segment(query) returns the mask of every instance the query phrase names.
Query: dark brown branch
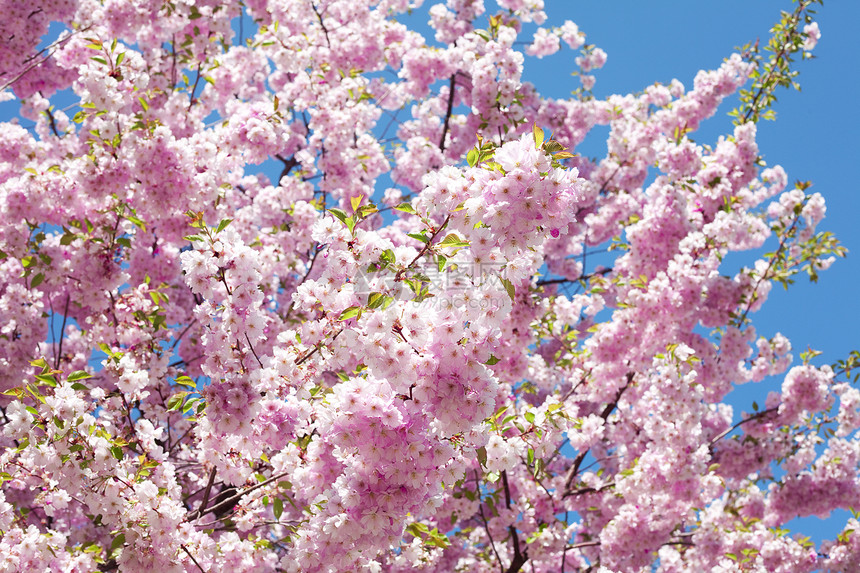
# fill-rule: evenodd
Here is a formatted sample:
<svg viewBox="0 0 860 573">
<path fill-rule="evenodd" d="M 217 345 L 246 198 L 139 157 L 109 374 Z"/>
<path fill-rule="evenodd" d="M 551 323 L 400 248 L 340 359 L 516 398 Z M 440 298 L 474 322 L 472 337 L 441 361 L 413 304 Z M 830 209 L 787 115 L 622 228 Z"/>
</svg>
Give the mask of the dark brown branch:
<svg viewBox="0 0 860 573">
<path fill-rule="evenodd" d="M 800 219 L 800 214 L 796 214 L 794 220 L 790 227 L 786 230 L 784 235 L 780 238 L 780 243 L 770 260 L 767 267 L 757 280 L 751 291 L 750 299 L 744 311 L 737 322 L 737 326 L 741 327 L 744 323 L 756 299 L 756 292 L 771 270 L 785 248 L 787 242 L 798 223 Z M 805 206 L 807 202 L 806 198 L 801 204 Z"/>
<path fill-rule="evenodd" d="M 477 470 L 475 472 L 476 493 L 479 495 L 479 513 L 489 540 L 491 548 L 496 558 L 499 565 L 500 572 L 504 573 L 504 568 L 499 554 L 496 548 L 494 540 L 489 528 L 487 519 L 484 513 L 482 500 L 480 499 L 481 493 L 479 478 Z"/>
<path fill-rule="evenodd" d="M 569 470 L 565 480 L 565 492 L 563 498 L 572 495 L 571 487 L 579 471 L 581 465 L 587 454 L 591 450 L 585 450 L 580 452 L 574 460 L 573 466 Z M 600 416 L 605 422 L 616 407 L 622 395 L 632 382 L 634 375 L 631 371 L 627 375 L 627 383 L 619 389 L 613 401 L 607 404 Z"/>
<path fill-rule="evenodd" d="M 511 564 L 505 573 L 516 573 L 520 571 L 522 567 L 528 560 L 527 550 L 521 550 L 517 531 L 515 525 L 511 523 L 509 530 L 511 536 L 514 554 Z M 511 504 L 511 497 L 507 473 L 504 469 L 501 473 L 505 496 L 506 507 L 510 510 Z"/>
<path fill-rule="evenodd" d="M 249 337 L 248 336 L 246 332 L 245 337 L 248 343 L 250 349 L 253 355 L 257 361 L 260 367 L 263 368 L 263 365 L 252 344 Z"/>
<path fill-rule="evenodd" d="M 212 486 L 213 486 L 216 474 L 216 468 L 213 468 L 210 473 L 208 481 L 204 491 L 203 499 L 199 507 L 192 515 L 196 517 L 202 517 L 206 508 L 208 504 Z M 190 517 L 189 516 L 189 520 L 194 518 Z"/>
<path fill-rule="evenodd" d="M 184 544 L 181 544 L 181 547 L 189 557 L 195 565 L 202 573 L 207 573 L 197 561 Z"/>
<path fill-rule="evenodd" d="M 323 250 L 322 246 L 317 243 L 314 247 L 314 253 L 310 259 L 310 264 L 305 274 L 297 286 L 303 284 L 308 278 L 312 271 L 315 262 L 319 254 Z M 294 308 L 295 303 L 292 300 L 284 316 L 284 321 L 288 320 Z"/>
<path fill-rule="evenodd" d="M 189 365 L 189 364 L 198 360 L 206 356 L 201 354 L 193 358 L 187 360 L 183 359 L 178 360 L 169 364 L 168 367 L 177 367 L 183 364 Z"/>
<path fill-rule="evenodd" d="M 70 295 L 67 293 L 62 323 L 61 330 L 59 337 L 57 353 L 55 360 L 55 369 L 59 370 L 60 363 L 62 358 L 62 349 L 64 337 L 65 328 L 68 315 L 68 310 L 70 299 Z"/>
<path fill-rule="evenodd" d="M 201 74 L 202 68 L 202 62 L 203 61 L 199 62 L 197 67 L 197 71 L 194 84 L 191 91 L 189 95 L 189 102 L 188 111 L 190 111 L 196 101 L 194 97 L 195 92 L 198 85 Z"/>
<path fill-rule="evenodd" d="M 306 361 L 316 353 L 318 352 L 323 345 L 323 341 L 321 341 L 315 345 L 313 349 L 308 352 L 304 355 L 296 358 L 295 363 L 296 365 L 300 365 Z M 343 330 L 343 328 L 336 333 L 335 333 L 331 340 L 334 341 L 339 335 Z"/>
<path fill-rule="evenodd" d="M 331 44 L 328 31 L 323 21 L 323 19 L 315 4 L 312 1 L 311 5 L 313 10 L 317 17 L 321 27 L 324 33 L 328 47 L 331 48 Z"/>
<path fill-rule="evenodd" d="M 181 441 L 194 429 L 191 427 L 182 434 L 176 441 L 169 445 L 167 452 L 166 453 L 168 457 L 174 448 L 181 443 Z"/>
<path fill-rule="evenodd" d="M 284 168 L 283 168 L 278 180 L 278 184 L 280 185 L 280 181 L 289 174 L 291 170 L 299 164 L 298 160 L 293 156 L 288 157 L 290 158 L 285 158 L 279 154 L 276 154 L 275 157 L 279 160 L 284 163 Z"/>
<path fill-rule="evenodd" d="M 43 112 L 46 114 L 49 120 L 49 123 L 52 131 L 57 138 L 62 137 L 59 132 L 56 123 L 55 119 L 51 111 L 50 107 Z"/>
<path fill-rule="evenodd" d="M 27 64 L 40 56 L 47 51 L 48 55 L 23 69 L 20 73 L 0 87 L 0 92 L 4 91 L 33 69 L 48 61 L 53 56 L 54 50 L 58 45 L 67 43 L 75 34 L 79 34 L 89 30 L 92 26 L 87 26 L 81 29 L 73 31 L 67 36 L 56 41 L 42 49 L 38 52 L 26 58 L 22 63 Z"/>
<path fill-rule="evenodd" d="M 449 128 L 449 124 L 453 109 L 453 105 L 455 90 L 455 84 L 456 74 L 454 74 L 450 77 L 449 90 L 446 114 L 443 125 L 443 130 L 439 146 L 441 151 L 445 152 L 445 142 Z"/>
<path fill-rule="evenodd" d="M 713 446 L 720 440 L 742 425 L 752 421 L 766 416 L 777 411 L 779 407 L 772 407 L 752 415 L 740 421 L 711 439 L 709 446 Z"/>
<path fill-rule="evenodd" d="M 561 278 L 541 280 L 537 281 L 537 286 L 543 286 L 557 284 L 572 283 L 590 279 L 596 276 L 602 276 L 612 272 L 614 268 L 605 268 L 589 274 L 581 276 L 575 279 Z"/>
<path fill-rule="evenodd" d="M 234 495 L 208 508 L 196 515 L 189 516 L 185 521 L 191 521 L 191 520 L 209 513 L 218 513 L 226 508 L 234 506 L 242 497 L 283 477 L 291 472 L 284 472 L 238 492 Z"/>
<path fill-rule="evenodd" d="M 179 335 L 175 340 L 170 349 L 175 349 L 183 337 L 188 331 L 196 322 L 196 318 L 191 320 L 187 326 Z"/>
<path fill-rule="evenodd" d="M 767 77 L 763 80 L 756 95 L 754 96 L 749 108 L 745 114 L 742 123 L 749 121 L 756 109 L 760 99 L 764 95 L 765 91 L 769 86 L 776 71 L 784 69 L 780 64 L 787 55 L 786 51 L 791 45 L 790 39 L 791 33 L 797 28 L 789 28 L 789 33 L 787 38 L 781 44 L 780 52 L 770 59 L 774 64 L 768 73 Z M 794 25 L 798 24 L 800 16 L 809 5 L 807 2 L 800 2 L 791 18 Z M 758 45 L 758 39 L 755 44 Z"/>
<path fill-rule="evenodd" d="M 434 240 L 447 225 L 450 219 L 450 215 L 448 215 L 439 228 L 435 230 L 422 249 L 407 266 L 397 272 L 394 278 L 394 282 L 399 282 L 402 278 L 403 273 L 410 268 L 421 258 L 426 254 L 431 247 Z"/>
</svg>

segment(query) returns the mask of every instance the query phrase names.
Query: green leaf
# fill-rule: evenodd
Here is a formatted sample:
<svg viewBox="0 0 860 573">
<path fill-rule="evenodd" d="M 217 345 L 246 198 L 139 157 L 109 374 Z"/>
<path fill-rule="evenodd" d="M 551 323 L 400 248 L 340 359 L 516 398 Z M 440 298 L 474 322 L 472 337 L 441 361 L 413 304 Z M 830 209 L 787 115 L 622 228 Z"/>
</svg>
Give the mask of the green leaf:
<svg viewBox="0 0 860 573">
<path fill-rule="evenodd" d="M 391 249 L 386 249 L 380 256 L 380 261 L 385 265 L 392 265 L 396 263 L 396 256 Z"/>
<path fill-rule="evenodd" d="M 193 379 L 187 376 L 183 375 L 175 378 L 175 382 L 180 385 L 191 388 L 192 389 L 196 389 L 196 384 Z"/>
<path fill-rule="evenodd" d="M 39 374 L 35 375 L 36 379 L 45 384 L 52 387 L 57 387 L 57 382 L 55 377 L 51 375 L 43 374 Z"/>
<path fill-rule="evenodd" d="M 86 371 L 80 370 L 79 371 L 75 371 L 70 374 L 67 379 L 69 382 L 73 382 L 90 378 L 93 376 Z"/>
<path fill-rule="evenodd" d="M 125 57 L 125 52 L 118 54 L 116 58 L 116 66 L 118 66 L 121 64 Z"/>
<path fill-rule="evenodd" d="M 375 309 L 381 307 L 385 302 L 387 297 L 382 293 L 378 292 L 374 292 L 369 295 L 368 299 L 367 308 L 371 309 Z"/>
<path fill-rule="evenodd" d="M 482 446 L 476 450 L 478 460 L 481 466 L 482 467 L 486 467 L 487 458 L 487 454 L 486 447 Z"/>
<path fill-rule="evenodd" d="M 544 140 L 544 133 L 542 129 L 538 127 L 535 122 L 533 125 L 533 134 L 536 147 L 539 150 L 543 144 Z"/>
<path fill-rule="evenodd" d="M 342 222 L 345 223 L 346 219 L 349 218 L 348 214 L 342 210 L 337 208 L 331 208 L 327 210 Z"/>
<path fill-rule="evenodd" d="M 460 238 L 459 236 L 453 233 L 449 233 L 439 244 L 439 246 L 444 247 L 455 247 L 460 248 L 469 246 L 469 243 Z"/>
<path fill-rule="evenodd" d="M 34 288 L 41 284 L 44 280 L 44 274 L 42 273 L 37 273 L 32 279 L 30 284 L 30 288 Z"/>
<path fill-rule="evenodd" d="M 483 364 L 490 365 L 494 365 L 496 364 L 501 360 L 493 355 L 491 355 L 489 359 Z"/>
<path fill-rule="evenodd" d="M 475 167 L 478 162 L 479 152 L 476 148 L 471 148 L 468 153 L 466 157 L 468 165 L 471 167 Z"/>
<path fill-rule="evenodd" d="M 560 152 L 564 150 L 562 144 L 557 141 L 553 140 L 547 140 L 543 145 L 544 150 L 548 153 L 553 154 Z"/>
<path fill-rule="evenodd" d="M 114 446 L 111 448 L 111 452 L 114 458 L 120 461 L 123 459 L 123 452 L 121 447 L 119 446 Z"/>
<path fill-rule="evenodd" d="M 394 210 L 400 211 L 412 214 L 416 214 L 416 213 L 413 207 L 408 203 L 402 203 L 400 204 L 394 208 Z"/>
<path fill-rule="evenodd" d="M 275 498 L 273 502 L 273 512 L 276 520 L 280 520 L 280 518 L 283 513 L 283 501 L 279 498 Z"/>
<path fill-rule="evenodd" d="M 378 212 L 377 206 L 371 204 L 360 207 L 355 211 L 356 217 L 362 218 L 366 217 L 371 214 Z"/>
<path fill-rule="evenodd" d="M 125 537 L 124 533 L 121 533 L 115 537 L 112 541 L 110 547 L 108 551 L 108 557 L 112 556 L 115 552 L 123 546 L 125 542 Z"/>
<path fill-rule="evenodd" d="M 362 310 L 360 306 L 352 306 L 342 311 L 339 316 L 339 320 L 343 321 L 360 315 Z"/>
<path fill-rule="evenodd" d="M 168 399 L 167 406 L 167 411 L 175 411 L 180 409 L 188 392 L 179 392 L 174 394 Z"/>
<path fill-rule="evenodd" d="M 126 219 L 128 220 L 143 231 L 146 232 L 146 226 L 145 222 L 136 216 L 132 214 L 133 215 L 125 215 Z"/>
<path fill-rule="evenodd" d="M 339 209 L 335 208 L 332 208 L 328 210 L 331 213 L 343 223 L 346 225 L 350 232 L 354 230 L 355 222 L 353 218 L 349 217 L 347 213 Z"/>
<path fill-rule="evenodd" d="M 215 233 L 219 233 L 229 226 L 229 224 L 234 220 L 232 219 L 224 219 L 219 222 Z"/>
<path fill-rule="evenodd" d="M 514 287 L 510 280 L 504 278 L 500 278 L 500 279 L 512 301 L 515 301 L 516 292 Z"/>
<path fill-rule="evenodd" d="M 422 233 L 411 233 L 406 235 L 408 236 L 417 240 L 418 240 L 423 243 L 427 243 L 429 242 L 429 238 Z"/>
</svg>

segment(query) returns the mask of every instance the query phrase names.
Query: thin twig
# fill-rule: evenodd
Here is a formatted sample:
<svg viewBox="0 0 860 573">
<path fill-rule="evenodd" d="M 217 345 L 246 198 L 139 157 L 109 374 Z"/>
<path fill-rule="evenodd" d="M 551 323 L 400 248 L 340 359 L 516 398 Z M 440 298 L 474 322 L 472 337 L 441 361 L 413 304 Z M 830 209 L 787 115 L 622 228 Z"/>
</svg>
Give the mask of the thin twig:
<svg viewBox="0 0 860 573">
<path fill-rule="evenodd" d="M 449 214 L 440 226 L 433 233 L 429 238 L 422 249 L 412 260 L 408 265 L 397 272 L 394 278 L 394 282 L 400 282 L 403 273 L 414 265 L 418 260 L 424 256 L 431 247 L 433 242 L 438 235 L 447 225 L 451 216 Z"/>
<path fill-rule="evenodd" d="M 226 508 L 234 505 L 244 496 L 281 478 L 289 474 L 291 472 L 283 472 L 264 481 L 249 487 L 240 492 L 199 513 L 197 517 L 201 517 L 206 514 L 220 511 Z M 189 521 L 194 518 L 189 517 L 186 521 Z"/>
<path fill-rule="evenodd" d="M 199 61 L 197 68 L 197 71 L 194 84 L 191 91 L 189 95 L 189 102 L 188 111 L 190 111 L 194 105 L 195 101 L 194 95 L 201 75 L 202 65 L 203 61 Z"/>
<path fill-rule="evenodd" d="M 179 335 L 174 341 L 170 349 L 175 349 L 177 345 L 178 345 L 182 338 L 188 331 L 196 322 L 196 317 L 189 322 L 187 326 Z"/>
<path fill-rule="evenodd" d="M 68 310 L 70 299 L 70 295 L 67 293 L 62 323 L 55 362 L 55 369 L 59 371 L 59 367 L 62 355 L 62 348 L 66 323 L 68 314 Z"/>
<path fill-rule="evenodd" d="M 181 544 L 181 547 L 190 558 L 192 561 L 201 572 L 206 573 L 206 572 L 202 567 L 197 561 L 184 544 Z"/>
<path fill-rule="evenodd" d="M 261 368 L 263 368 L 263 363 L 262 363 L 253 346 L 247 333 L 245 333 L 245 336 L 251 350 L 251 351 Z"/>
<path fill-rule="evenodd" d="M 213 468 L 210 473 L 208 481 L 206 486 L 201 504 L 198 508 L 194 513 L 195 517 L 202 517 L 206 508 L 208 504 L 212 486 L 214 482 L 217 470 L 216 468 Z M 189 515 L 189 520 L 192 519 Z"/>
<path fill-rule="evenodd" d="M 584 450 L 579 453 L 575 459 L 573 465 L 568 472 L 565 481 L 565 492 L 563 498 L 572 494 L 571 487 L 576 476 L 578 475 L 579 469 L 587 454 L 591 450 Z M 601 418 L 606 421 L 617 405 L 623 393 L 629 386 L 633 379 L 634 375 L 631 371 L 627 375 L 627 382 L 617 393 L 613 402 L 609 402 L 601 414 Z"/>
<path fill-rule="evenodd" d="M 508 529 L 511 535 L 514 555 L 510 565 L 506 573 L 517 573 L 528 560 L 527 549 L 521 550 L 517 531 L 515 525 L 511 524 Z M 505 496 L 506 507 L 510 510 L 511 504 L 511 497 L 508 479 L 506 470 L 502 470 L 501 474 Z"/>
<path fill-rule="evenodd" d="M 483 503 L 478 503 L 479 510 L 479 514 L 484 524 L 484 527 L 488 537 L 493 552 L 498 562 L 499 566 L 500 572 L 504 573 L 504 567 L 499 554 L 496 548 L 494 540 L 489 528 L 488 523 L 483 510 Z M 475 473 L 476 491 L 479 497 L 479 502 L 481 497 L 479 479 L 477 470 Z"/>
<path fill-rule="evenodd" d="M 312 8 L 317 17 L 321 27 L 324 33 L 328 47 L 331 48 L 331 44 L 329 36 L 328 31 L 323 21 L 322 15 L 321 15 L 316 6 L 312 1 L 311 4 Z"/>
<path fill-rule="evenodd" d="M 450 78 L 446 115 L 444 121 L 442 134 L 439 146 L 441 151 L 444 153 L 445 149 L 445 143 L 449 126 L 449 124 L 453 109 L 453 105 L 455 90 L 455 84 L 456 74 L 452 74 Z"/>
<path fill-rule="evenodd" d="M 709 446 L 713 446 L 717 442 L 742 425 L 775 412 L 778 411 L 778 407 L 772 407 L 752 415 L 738 422 L 731 427 L 725 430 L 710 440 Z"/>
</svg>

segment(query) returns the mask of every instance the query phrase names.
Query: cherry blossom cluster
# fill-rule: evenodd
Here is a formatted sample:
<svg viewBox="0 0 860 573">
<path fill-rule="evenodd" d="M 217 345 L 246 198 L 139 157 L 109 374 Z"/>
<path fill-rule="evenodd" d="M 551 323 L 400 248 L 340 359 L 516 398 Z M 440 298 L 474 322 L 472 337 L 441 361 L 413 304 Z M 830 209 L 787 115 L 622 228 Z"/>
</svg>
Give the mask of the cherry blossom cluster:
<svg viewBox="0 0 860 573">
<path fill-rule="evenodd" d="M 752 321 L 775 285 L 789 286 L 801 272 L 814 280 L 846 251 L 822 227 L 826 201 L 801 181 L 789 188 L 786 169 L 766 165 L 755 137 L 781 86 L 789 85 L 822 36 L 805 0 L 781 15 L 767 60 L 756 44 L 693 77 L 600 99 L 593 88 L 608 55 L 572 21 L 555 24 L 543 0 L 454 0 L 423 7 L 421 0 L 268 0 L 180 2 L 1 1 L 0 100 L 20 115 L 0 127 L 0 571 L 479 572 L 854 570 L 860 562 L 856 514 L 836 539 L 817 543 L 786 533 L 790 520 L 851 507 L 860 494 L 860 389 L 855 385 L 860 353 L 828 366 L 812 350 L 793 357 L 791 341 L 778 332 L 757 331 Z M 575 64 L 581 85 L 569 99 L 546 98 L 522 76 L 529 59 L 560 54 Z M 703 143 L 696 130 L 735 94 L 734 126 L 718 140 Z M 761 402 L 737 413 L 726 398 L 740 384 L 766 385 Z M 605 156 L 589 159 L 576 152 L 597 125 L 609 127 Z M 431 38 L 407 26 L 416 10 L 430 20 Z"/>
</svg>

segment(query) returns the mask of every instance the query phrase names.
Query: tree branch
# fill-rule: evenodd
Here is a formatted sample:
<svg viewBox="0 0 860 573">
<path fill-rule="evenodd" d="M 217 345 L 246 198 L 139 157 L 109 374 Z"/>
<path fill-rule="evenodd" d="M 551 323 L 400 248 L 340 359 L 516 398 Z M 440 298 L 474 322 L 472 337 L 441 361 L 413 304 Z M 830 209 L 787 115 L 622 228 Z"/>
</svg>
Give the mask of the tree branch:
<svg viewBox="0 0 860 573">
<path fill-rule="evenodd" d="M 455 89 L 455 85 L 456 73 L 450 77 L 449 86 L 449 91 L 447 105 L 446 115 L 444 119 L 442 136 L 439 145 L 440 149 L 444 154 L 445 148 L 445 143 L 449 126 L 450 119 L 452 114 Z"/>
<path fill-rule="evenodd" d="M 62 349 L 64 337 L 65 328 L 68 314 L 68 309 L 70 300 L 70 296 L 67 292 L 67 295 L 63 315 L 63 319 L 58 343 L 57 354 L 55 360 L 55 369 L 59 370 L 60 363 L 62 358 Z"/>
<path fill-rule="evenodd" d="M 572 494 L 571 487 L 575 478 L 579 471 L 579 469 L 587 454 L 590 450 L 580 451 L 575 459 L 573 465 L 566 476 L 565 483 L 565 492 L 562 497 L 567 497 Z M 628 371 L 627 376 L 627 382 L 620 388 L 615 397 L 614 401 L 610 403 L 606 406 L 601 414 L 601 418 L 605 421 L 616 407 L 622 395 L 630 385 L 634 377 L 634 373 Z"/>
<path fill-rule="evenodd" d="M 508 529 L 511 535 L 513 548 L 514 552 L 514 556 L 506 573 L 516 573 L 520 571 L 522 567 L 528 560 L 527 549 L 521 551 L 518 535 L 515 525 L 511 524 Z M 502 470 L 501 475 L 504 489 L 506 506 L 509 510 L 511 506 L 511 495 L 506 470 Z"/>
</svg>

